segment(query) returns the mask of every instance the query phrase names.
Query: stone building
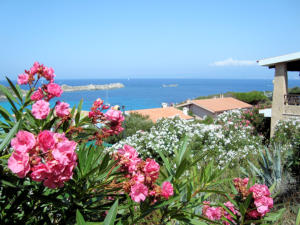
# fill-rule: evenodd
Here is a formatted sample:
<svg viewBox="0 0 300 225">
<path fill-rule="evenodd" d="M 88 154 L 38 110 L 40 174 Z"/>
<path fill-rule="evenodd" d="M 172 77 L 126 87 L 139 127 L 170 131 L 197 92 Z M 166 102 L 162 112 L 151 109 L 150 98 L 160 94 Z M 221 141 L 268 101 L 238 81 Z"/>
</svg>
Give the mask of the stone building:
<svg viewBox="0 0 300 225">
<path fill-rule="evenodd" d="M 273 82 L 274 86 L 273 91 L 272 109 L 271 126 L 271 137 L 274 133 L 274 129 L 278 120 L 281 120 L 295 118 L 300 119 L 300 94 L 288 94 L 288 71 L 300 71 L 300 52 L 295 53 L 289 54 L 266 59 L 258 60 L 258 64 L 262 66 L 266 66 L 270 68 L 270 69 L 275 68 L 275 74 Z"/>
</svg>

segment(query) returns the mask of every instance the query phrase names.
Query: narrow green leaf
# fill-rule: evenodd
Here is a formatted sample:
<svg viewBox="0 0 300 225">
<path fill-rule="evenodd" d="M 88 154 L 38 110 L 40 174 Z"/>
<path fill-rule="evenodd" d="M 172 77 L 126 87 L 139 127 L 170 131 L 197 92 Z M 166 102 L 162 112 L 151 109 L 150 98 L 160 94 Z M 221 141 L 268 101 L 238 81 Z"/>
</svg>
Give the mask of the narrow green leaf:
<svg viewBox="0 0 300 225">
<path fill-rule="evenodd" d="M 180 148 L 179 160 L 178 164 L 182 163 L 181 162 L 186 156 L 188 152 L 188 147 L 187 149 L 188 143 L 188 139 L 187 135 L 184 139 L 182 146 Z"/>
<path fill-rule="evenodd" d="M 78 109 L 77 109 L 80 114 L 81 112 L 83 103 L 83 99 L 81 99 L 79 105 L 78 104 Z"/>
<path fill-rule="evenodd" d="M 0 86 L 0 90 L 4 93 L 8 100 L 9 98 L 11 101 L 18 102 L 16 98 L 11 94 L 5 86 L 1 85 Z"/>
<path fill-rule="evenodd" d="M 118 200 L 116 200 L 112 207 L 110 209 L 104 221 L 103 225 L 112 225 L 114 224 L 117 213 L 118 207 Z"/>
<path fill-rule="evenodd" d="M 189 165 L 188 166 L 188 161 L 184 159 L 185 160 L 182 160 L 178 168 L 176 168 L 176 172 L 175 177 L 177 179 L 184 173 Z"/>
<path fill-rule="evenodd" d="M 300 208 L 299 208 L 296 220 L 296 224 L 294 225 L 300 225 Z"/>
<path fill-rule="evenodd" d="M 14 92 L 16 96 L 17 96 L 21 103 L 23 102 L 22 95 L 17 89 L 15 86 L 7 76 L 6 78 L 11 88 Z"/>
<path fill-rule="evenodd" d="M 10 120 L 10 118 L 13 118 L 11 115 L 4 107 L 0 106 L 0 113 L 3 117 L 4 118 L 7 120 Z"/>
<path fill-rule="evenodd" d="M 3 180 L 1 180 L 1 184 L 3 184 L 0 186 L 5 186 L 5 185 L 13 188 L 17 188 L 18 187 L 13 184 L 7 181 Z"/>
<path fill-rule="evenodd" d="M 76 211 L 76 225 L 86 225 L 86 223 L 83 217 L 78 209 Z"/>
<path fill-rule="evenodd" d="M 0 152 L 3 151 L 3 150 L 9 143 L 14 136 L 17 132 L 19 128 L 21 121 L 18 121 L 6 136 L 5 138 L 0 145 Z"/>
<path fill-rule="evenodd" d="M 167 170 L 170 176 L 173 176 L 174 174 L 171 168 L 170 164 L 168 160 L 164 155 L 158 148 L 157 150 L 156 150 L 162 159 Z"/>
</svg>

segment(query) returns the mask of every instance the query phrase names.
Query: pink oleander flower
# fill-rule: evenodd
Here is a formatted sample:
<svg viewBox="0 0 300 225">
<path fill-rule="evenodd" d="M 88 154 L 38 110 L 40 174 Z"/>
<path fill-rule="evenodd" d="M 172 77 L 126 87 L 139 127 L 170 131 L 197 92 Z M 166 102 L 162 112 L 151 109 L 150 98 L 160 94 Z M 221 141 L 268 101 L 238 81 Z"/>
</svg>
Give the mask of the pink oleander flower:
<svg viewBox="0 0 300 225">
<path fill-rule="evenodd" d="M 32 94 L 31 99 L 32 101 L 36 101 L 41 100 L 44 96 L 44 94 L 41 88 L 37 88 L 39 89 L 37 90 Z"/>
<path fill-rule="evenodd" d="M 232 213 L 236 215 L 240 213 L 235 209 L 233 204 L 229 201 L 223 204 L 225 205 L 225 206 L 230 209 Z M 232 222 L 234 222 L 232 217 L 231 217 L 230 213 L 229 213 L 226 211 L 224 211 L 224 217 L 231 221 Z M 226 221 L 222 222 L 226 225 L 230 225 L 230 223 Z"/>
<path fill-rule="evenodd" d="M 258 213 L 263 217 L 266 213 L 268 213 L 273 206 L 273 199 L 269 197 L 263 196 L 257 199 L 255 199 L 254 203 L 257 208 Z"/>
<path fill-rule="evenodd" d="M 72 163 L 76 162 L 77 158 L 77 156 L 75 152 L 77 144 L 77 143 L 73 141 L 65 140 L 65 141 L 58 143 L 56 148 L 52 151 L 52 154 L 55 160 L 56 160 L 61 164 L 66 166 L 70 163 Z"/>
<path fill-rule="evenodd" d="M 50 106 L 49 102 L 47 102 L 43 100 L 40 100 L 36 102 L 32 105 L 32 113 L 36 119 L 45 119 L 48 115 L 50 111 L 49 104 Z"/>
<path fill-rule="evenodd" d="M 24 178 L 26 175 L 30 170 L 29 158 L 29 154 L 25 152 L 13 152 L 9 159 L 8 160 L 8 168 L 20 178 Z"/>
<path fill-rule="evenodd" d="M 41 132 L 40 132 L 38 136 L 38 140 L 39 146 L 42 150 L 43 152 L 47 152 L 49 150 L 53 150 L 53 149 L 55 146 L 55 142 L 54 135 L 51 131 L 45 130 Z"/>
<path fill-rule="evenodd" d="M 39 182 L 43 181 L 47 177 L 50 172 L 46 165 L 47 164 L 42 163 L 38 163 L 40 164 L 34 166 L 32 169 L 32 174 L 31 172 L 30 176 L 32 179 L 33 180 Z"/>
<path fill-rule="evenodd" d="M 138 173 L 134 175 L 132 179 L 137 183 L 143 183 L 145 180 L 145 178 L 143 174 L 139 173 Z"/>
<path fill-rule="evenodd" d="M 157 178 L 158 178 L 159 174 L 160 167 L 158 163 L 153 159 L 148 158 L 146 161 L 144 169 L 145 174 L 150 177 L 153 181 L 154 183 Z"/>
<path fill-rule="evenodd" d="M 247 186 L 249 181 L 249 178 L 245 178 L 242 180 L 244 185 Z"/>
<path fill-rule="evenodd" d="M 96 112 L 90 111 L 88 115 L 89 118 L 93 118 L 96 114 L 94 113 Z"/>
<path fill-rule="evenodd" d="M 21 152 L 27 152 L 29 151 L 35 146 L 36 142 L 35 136 L 31 133 L 27 131 L 20 130 L 17 134 L 16 137 L 11 140 L 11 144 L 14 150 Z"/>
<path fill-rule="evenodd" d="M 116 121 L 120 122 L 124 121 L 124 116 L 123 116 L 121 111 L 112 109 L 110 109 L 104 114 L 107 119 L 111 121 Z"/>
<path fill-rule="evenodd" d="M 40 68 L 40 64 L 38 62 L 34 62 L 33 66 L 30 68 L 30 73 L 33 75 L 37 73 L 39 68 Z"/>
<path fill-rule="evenodd" d="M 60 86 L 60 85 L 53 83 L 51 83 L 47 85 L 47 93 L 50 95 L 49 98 L 58 97 L 60 97 L 63 92 Z"/>
<path fill-rule="evenodd" d="M 234 205 L 229 201 L 223 204 L 225 205 L 225 206 L 231 210 L 234 215 L 235 213 L 235 215 L 239 213 L 234 207 Z"/>
<path fill-rule="evenodd" d="M 55 111 L 57 116 L 62 118 L 69 115 L 70 113 L 69 104 L 64 102 L 58 102 L 55 107 Z"/>
<path fill-rule="evenodd" d="M 209 219 L 214 221 L 219 220 L 221 219 L 222 215 L 222 211 L 221 209 L 223 208 L 219 207 L 210 207 L 208 208 L 207 208 L 205 212 L 205 216 Z"/>
<path fill-rule="evenodd" d="M 118 150 L 118 154 L 122 156 L 125 159 L 120 163 L 122 164 L 126 167 L 127 167 L 129 173 L 132 173 L 136 171 L 137 169 L 137 164 L 142 160 L 138 158 L 138 154 L 136 150 L 132 147 L 128 145 L 124 145 L 123 148 Z"/>
<path fill-rule="evenodd" d="M 174 194 L 173 189 L 173 187 L 171 183 L 167 181 L 163 183 L 162 186 L 161 195 L 165 198 L 167 199 Z"/>
<path fill-rule="evenodd" d="M 254 210 L 250 211 L 248 214 L 247 212 L 247 216 L 253 219 L 256 219 L 260 218 L 260 215 L 257 210 Z"/>
<path fill-rule="evenodd" d="M 148 190 L 147 186 L 143 185 L 145 184 L 139 183 L 137 183 L 131 187 L 131 190 L 130 195 L 132 200 L 136 202 L 144 201 L 148 195 Z"/>
<path fill-rule="evenodd" d="M 27 84 L 29 80 L 29 75 L 25 73 L 21 74 L 18 76 L 18 81 L 17 81 L 19 85 Z"/>
<path fill-rule="evenodd" d="M 270 196 L 270 192 L 267 186 L 265 185 L 260 184 L 256 184 L 251 187 L 250 187 L 249 191 L 253 193 L 253 197 L 254 199 L 259 198 L 265 196 L 269 197 Z"/>
<path fill-rule="evenodd" d="M 51 82 L 52 83 L 53 83 L 55 75 L 54 73 L 54 69 L 50 67 L 51 68 L 45 67 L 44 67 L 43 71 L 43 75 L 46 79 L 47 80 Z"/>
<path fill-rule="evenodd" d="M 129 159 L 134 160 L 138 158 L 138 154 L 136 150 L 132 147 L 128 145 L 124 145 L 122 150 L 121 148 L 120 150 L 119 148 L 118 153 L 121 155 Z"/>
</svg>

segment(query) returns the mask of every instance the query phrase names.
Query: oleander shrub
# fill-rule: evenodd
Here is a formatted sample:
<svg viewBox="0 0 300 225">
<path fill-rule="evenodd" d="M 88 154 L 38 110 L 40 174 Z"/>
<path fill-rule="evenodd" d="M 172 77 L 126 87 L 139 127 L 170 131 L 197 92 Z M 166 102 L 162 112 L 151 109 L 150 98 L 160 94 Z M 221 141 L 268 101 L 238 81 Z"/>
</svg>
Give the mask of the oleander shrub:
<svg viewBox="0 0 300 225">
<path fill-rule="evenodd" d="M 176 117 L 172 119 L 161 119 L 151 128 L 149 132 L 139 131 L 134 135 L 123 140 L 122 140 L 106 150 L 111 151 L 115 151 L 125 144 L 133 146 L 141 154 L 142 158 L 152 157 L 158 160 L 161 160 L 158 150 L 162 151 L 167 157 L 172 157 L 179 146 L 180 141 L 187 136 L 190 139 L 188 147 L 192 150 L 192 154 L 199 152 L 207 153 L 203 160 L 216 159 L 219 168 L 223 167 L 228 163 L 234 165 L 237 163 L 245 163 L 245 158 L 249 155 L 255 155 L 258 148 L 262 147 L 262 136 L 252 134 L 253 127 L 249 124 L 243 123 L 241 116 L 242 112 L 237 111 L 221 114 L 216 120 L 215 124 L 205 125 L 198 121 L 187 121 Z"/>
<path fill-rule="evenodd" d="M 264 144 L 268 144 L 270 137 L 270 132 L 271 118 L 264 117 L 264 115 L 259 113 L 260 108 L 261 109 L 268 108 L 268 106 L 264 106 L 258 105 L 250 109 L 243 111 L 243 113 L 241 116 L 241 118 L 245 120 L 250 122 L 253 127 L 254 127 L 253 132 L 254 135 L 261 135 L 264 137 L 263 142 L 264 140 Z"/>
<path fill-rule="evenodd" d="M 242 224 L 258 223 L 269 224 L 277 220 L 283 209 L 278 212 L 273 212 L 273 200 L 267 187 L 253 182 L 247 188 L 244 180 L 234 178 L 234 184 L 227 182 L 233 178 L 226 178 L 225 172 L 229 165 L 247 156 L 252 148 L 245 148 L 250 142 L 259 140 L 248 135 L 250 128 L 239 123 L 223 123 L 229 118 L 233 118 L 235 114 L 219 116 L 218 124 L 206 125 L 195 122 L 182 121 L 178 118 L 161 120 L 148 131 L 138 131 L 136 135 L 141 135 L 139 149 L 123 144 L 113 152 L 104 151 L 103 143 L 108 137 L 120 134 L 123 130 L 124 117 L 120 111 L 108 108 L 101 99 L 95 100 L 87 117 L 81 114 L 82 100 L 77 107 L 70 109 L 68 103 L 57 101 L 54 107 L 50 107 L 49 101 L 61 95 L 62 91 L 60 86 L 54 82 L 54 70 L 35 61 L 33 67 L 18 76 L 18 84 L 29 85 L 30 91 L 23 97 L 20 87 L 7 79 L 14 94 L 0 84 L 0 90 L 4 93 L 10 104 L 14 115 L 9 114 L 4 108 L 0 107 L 0 113 L 3 117 L 0 122 L 0 177 L 0 218 L 1 224 L 141 224 L 227 224 L 231 223 Z M 194 138 L 202 138 L 202 149 L 194 150 L 190 146 Z M 47 83 L 37 86 L 39 79 L 45 79 Z M 219 208 L 206 201 L 213 201 Z M 236 146 L 242 146 L 241 150 Z"/>
<path fill-rule="evenodd" d="M 286 166 L 285 164 L 285 169 L 286 169 L 290 170 L 293 175 L 295 176 L 299 183 L 300 179 L 299 173 L 300 167 L 300 121 L 295 119 L 290 119 L 292 120 L 279 121 L 275 128 L 274 135 L 272 138 L 272 143 L 277 143 L 282 145 L 284 149 L 285 155 L 287 159 Z"/>
</svg>

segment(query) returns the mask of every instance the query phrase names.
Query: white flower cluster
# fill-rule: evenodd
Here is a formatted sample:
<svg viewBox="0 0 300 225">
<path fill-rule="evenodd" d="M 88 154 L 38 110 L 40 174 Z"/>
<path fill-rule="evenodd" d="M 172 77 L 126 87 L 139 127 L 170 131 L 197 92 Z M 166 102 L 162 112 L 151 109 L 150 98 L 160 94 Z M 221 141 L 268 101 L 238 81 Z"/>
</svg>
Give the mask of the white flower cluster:
<svg viewBox="0 0 300 225">
<path fill-rule="evenodd" d="M 221 168 L 229 162 L 233 163 L 244 158 L 250 153 L 255 153 L 258 148 L 262 147 L 262 137 L 252 135 L 251 130 L 254 129 L 250 126 L 241 126 L 239 122 L 241 114 L 239 111 L 225 112 L 217 117 L 215 124 L 209 125 L 202 124 L 196 121 L 187 121 L 176 117 L 172 119 L 161 119 L 153 126 L 149 132 L 138 131 L 136 134 L 121 141 L 106 150 L 115 151 L 122 147 L 125 144 L 133 146 L 139 153 L 144 158 L 150 157 L 154 158 L 158 157 L 157 149 L 161 150 L 166 156 L 172 156 L 175 150 L 180 147 L 180 143 L 186 135 L 189 139 L 189 145 L 192 150 L 192 155 L 199 151 L 205 152 L 209 153 L 203 158 L 206 160 L 215 159 L 218 164 L 219 168 Z"/>
<path fill-rule="evenodd" d="M 293 143 L 294 144 L 300 140 L 296 138 L 298 138 L 300 134 L 300 120 L 295 118 L 296 119 L 293 119 L 279 120 L 276 125 L 273 138 L 273 142 L 274 142 L 281 145 L 282 147 L 282 151 L 285 151 L 293 147 Z"/>
</svg>

